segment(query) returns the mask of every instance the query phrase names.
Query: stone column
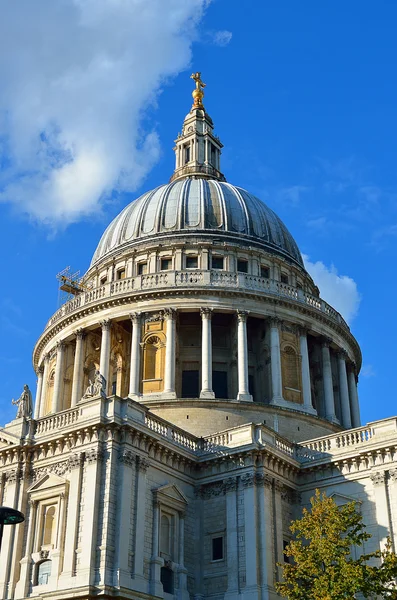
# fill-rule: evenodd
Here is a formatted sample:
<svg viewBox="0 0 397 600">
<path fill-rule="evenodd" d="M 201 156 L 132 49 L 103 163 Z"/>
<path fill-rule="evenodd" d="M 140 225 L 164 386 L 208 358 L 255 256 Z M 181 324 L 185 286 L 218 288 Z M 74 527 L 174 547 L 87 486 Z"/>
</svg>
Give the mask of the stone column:
<svg viewBox="0 0 397 600">
<path fill-rule="evenodd" d="M 226 504 L 226 552 L 228 572 L 227 580 L 228 586 L 224 597 L 228 600 L 237 599 L 239 592 L 239 586 L 238 573 L 239 569 L 238 554 L 238 534 L 237 511 L 237 481 L 235 477 L 231 477 L 225 480 Z"/>
<path fill-rule="evenodd" d="M 130 398 L 137 398 L 140 394 L 140 356 L 141 350 L 140 346 L 141 332 L 141 315 L 138 311 L 129 315 L 132 322 L 131 352 L 130 365 L 130 371 L 129 394 Z"/>
<path fill-rule="evenodd" d="M 37 376 L 37 386 L 35 402 L 34 419 L 38 419 L 40 417 L 41 403 L 43 384 L 43 380 L 44 366 L 40 365 L 37 370 L 36 372 Z"/>
<path fill-rule="evenodd" d="M 176 397 L 175 388 L 175 373 L 176 351 L 176 310 L 172 308 L 164 310 L 166 325 L 166 333 L 167 337 L 166 346 L 165 364 L 164 385 L 164 393 L 169 397 Z"/>
<path fill-rule="evenodd" d="M 270 335 L 271 357 L 271 369 L 272 391 L 272 398 L 271 403 L 274 404 L 283 400 L 282 393 L 282 383 L 281 360 L 280 346 L 279 325 L 279 319 L 271 319 L 270 324 Z"/>
<path fill-rule="evenodd" d="M 82 396 L 82 379 L 84 358 L 83 355 L 83 349 L 84 331 L 81 327 L 75 331 L 76 341 L 75 355 L 74 359 L 73 378 L 72 390 L 71 399 L 71 407 L 75 407 Z"/>
<path fill-rule="evenodd" d="M 330 351 L 329 344 L 331 340 L 323 340 L 322 345 L 322 359 L 323 381 L 325 412 L 325 418 L 332 422 L 337 422 L 335 411 L 335 407 L 332 375 Z"/>
<path fill-rule="evenodd" d="M 354 366 L 352 365 L 349 371 L 348 378 L 349 395 L 351 411 L 352 422 L 352 426 L 355 428 L 361 426 L 360 411 L 357 390 L 357 384 Z"/>
<path fill-rule="evenodd" d="M 41 390 L 40 407 L 39 417 L 44 416 L 46 400 L 46 395 L 48 391 L 48 382 L 49 368 L 49 364 L 50 358 L 48 353 L 44 357 L 44 369 L 42 386 Z"/>
<path fill-rule="evenodd" d="M 247 320 L 249 312 L 238 310 L 237 313 L 238 327 L 237 331 L 238 345 L 238 391 L 237 400 L 244 401 L 253 401 L 252 396 L 249 391 L 248 368 L 248 355 L 247 332 Z"/>
<path fill-rule="evenodd" d="M 301 369 L 302 383 L 303 405 L 304 409 L 311 413 L 317 414 L 315 409 L 314 409 L 312 401 L 311 386 L 310 374 L 309 357 L 307 339 L 307 332 L 305 329 L 301 328 L 299 332 L 300 338 Z"/>
<path fill-rule="evenodd" d="M 340 352 L 338 355 L 339 386 L 340 392 L 341 412 L 342 420 L 342 426 L 349 430 L 352 426 L 350 408 L 349 395 L 347 375 L 346 366 L 346 356 L 347 356 L 345 352 Z"/>
<path fill-rule="evenodd" d="M 105 389 L 107 394 L 109 385 L 109 368 L 110 354 L 111 332 L 111 319 L 105 320 L 100 322 L 102 330 L 101 344 L 100 355 L 100 366 L 99 370 L 101 375 L 105 378 L 106 382 Z"/>
<path fill-rule="evenodd" d="M 201 367 L 202 381 L 200 396 L 200 398 L 214 398 L 215 395 L 212 389 L 212 333 L 211 328 L 212 308 L 201 308 L 200 311 L 202 319 L 202 363 Z"/>
<path fill-rule="evenodd" d="M 57 342 L 57 357 L 55 370 L 54 383 L 53 397 L 52 404 L 52 412 L 56 413 L 62 409 L 61 400 L 62 400 L 61 395 L 63 381 L 64 375 L 64 362 L 65 346 L 64 342 Z"/>
</svg>

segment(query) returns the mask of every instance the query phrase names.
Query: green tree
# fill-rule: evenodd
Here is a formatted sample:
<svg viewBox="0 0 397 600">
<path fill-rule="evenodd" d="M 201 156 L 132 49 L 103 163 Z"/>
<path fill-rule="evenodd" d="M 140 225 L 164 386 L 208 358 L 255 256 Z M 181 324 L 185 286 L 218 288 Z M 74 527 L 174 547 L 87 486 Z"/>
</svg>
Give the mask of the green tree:
<svg viewBox="0 0 397 600">
<path fill-rule="evenodd" d="M 355 560 L 351 555 L 352 547 L 361 547 L 372 536 L 365 529 L 361 514 L 356 509 L 356 502 L 351 502 L 339 508 L 334 500 L 316 490 L 315 496 L 311 500 L 311 510 L 304 509 L 302 518 L 294 521 L 290 528 L 295 537 L 285 548 L 285 555 L 290 557 L 290 561 L 279 565 L 283 571 L 283 581 L 276 584 L 276 589 L 281 596 L 289 600 L 353 600 L 359 592 L 366 598 L 380 597 L 393 600 L 397 600 L 397 555 L 393 553 L 390 538 L 384 549 L 368 554 L 363 553 Z"/>
</svg>

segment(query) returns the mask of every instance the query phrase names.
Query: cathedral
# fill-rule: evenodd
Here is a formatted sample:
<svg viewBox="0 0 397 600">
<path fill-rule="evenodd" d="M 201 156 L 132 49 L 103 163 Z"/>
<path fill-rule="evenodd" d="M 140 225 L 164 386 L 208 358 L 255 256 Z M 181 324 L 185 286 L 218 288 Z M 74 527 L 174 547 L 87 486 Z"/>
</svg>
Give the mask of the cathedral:
<svg viewBox="0 0 397 600">
<path fill-rule="evenodd" d="M 175 143 L 176 166 L 169 182 L 144 194 L 124 208 L 105 230 L 81 284 L 47 323 L 32 352 L 37 381 L 34 403 L 27 385 L 17 402 L 16 418 L 0 430 L 0 504 L 20 510 L 26 517 L 21 525 L 5 526 L 0 557 L 0 599 L 87 600 L 95 598 L 129 600 L 277 600 L 275 585 L 282 575 L 278 564 L 289 559 L 283 552 L 291 537 L 289 525 L 319 488 L 341 504 L 356 500 L 372 537 L 364 547 L 369 552 L 383 547 L 389 534 L 397 546 L 397 417 L 361 425 L 357 389 L 361 360 L 360 347 L 342 316 L 321 298 L 320 291 L 306 270 L 298 246 L 280 218 L 255 195 L 226 181 L 221 165 L 222 144 L 204 107 L 204 84 L 199 73 L 194 73 L 193 103 Z"/>
</svg>

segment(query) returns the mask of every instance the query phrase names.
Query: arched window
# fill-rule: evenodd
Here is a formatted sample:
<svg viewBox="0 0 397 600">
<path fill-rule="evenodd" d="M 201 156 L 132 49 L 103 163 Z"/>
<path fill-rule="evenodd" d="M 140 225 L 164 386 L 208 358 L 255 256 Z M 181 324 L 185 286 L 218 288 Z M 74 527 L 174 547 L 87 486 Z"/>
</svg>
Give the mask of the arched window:
<svg viewBox="0 0 397 600">
<path fill-rule="evenodd" d="M 44 409 L 44 416 L 50 413 L 51 412 L 52 404 L 54 389 L 55 373 L 55 369 L 53 369 L 50 373 L 49 377 L 48 377 Z"/>
<path fill-rule="evenodd" d="M 51 545 L 53 542 L 53 535 L 55 526 L 55 522 L 56 506 L 50 506 L 45 509 L 43 532 L 43 540 L 42 545 L 45 546 Z"/>
<path fill-rule="evenodd" d="M 37 569 L 36 584 L 39 585 L 46 585 L 48 582 L 49 578 L 51 574 L 52 563 L 51 560 L 46 560 L 39 563 L 38 562 Z"/>
</svg>

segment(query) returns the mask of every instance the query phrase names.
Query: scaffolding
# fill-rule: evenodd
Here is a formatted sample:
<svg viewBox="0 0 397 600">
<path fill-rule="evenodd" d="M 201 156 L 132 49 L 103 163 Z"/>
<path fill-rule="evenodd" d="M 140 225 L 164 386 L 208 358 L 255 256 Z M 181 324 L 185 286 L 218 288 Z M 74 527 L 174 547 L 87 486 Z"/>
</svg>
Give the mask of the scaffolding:
<svg viewBox="0 0 397 600">
<path fill-rule="evenodd" d="M 80 276 L 80 271 L 72 272 L 70 265 L 56 275 L 57 280 L 59 281 L 58 300 L 58 305 L 60 306 L 74 297 L 87 289 L 87 286 L 84 282 L 84 278 Z"/>
</svg>

